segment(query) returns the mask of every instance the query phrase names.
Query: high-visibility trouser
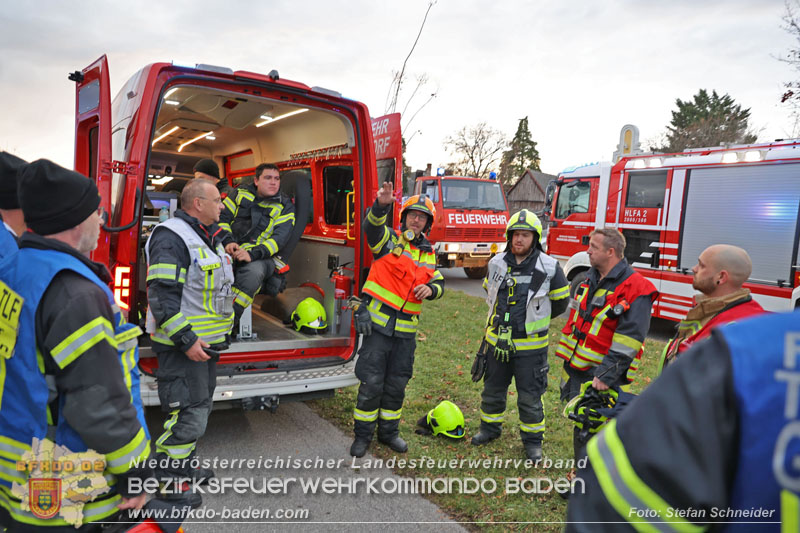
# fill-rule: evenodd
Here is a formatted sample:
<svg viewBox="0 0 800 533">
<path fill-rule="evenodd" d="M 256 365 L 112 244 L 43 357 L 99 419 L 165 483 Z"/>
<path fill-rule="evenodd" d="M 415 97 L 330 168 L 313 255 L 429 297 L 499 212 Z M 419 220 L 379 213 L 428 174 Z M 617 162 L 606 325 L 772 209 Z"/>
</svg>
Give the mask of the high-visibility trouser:
<svg viewBox="0 0 800 533">
<path fill-rule="evenodd" d="M 406 386 L 413 373 L 414 352 L 416 344 L 415 338 L 390 337 L 374 330 L 371 335 L 365 337 L 356 363 L 355 373 L 360 382 L 356 406 L 354 410 L 354 430 L 356 437 L 371 439 L 377 424 L 379 439 L 390 440 L 399 434 L 399 425 Z"/>
<path fill-rule="evenodd" d="M 179 351 L 158 352 L 159 369 L 157 371 L 159 397 L 162 409 L 170 414 L 164 425 L 164 432 L 156 441 L 156 451 L 173 459 L 185 459 L 193 456 L 197 441 L 205 432 L 213 401 L 213 395 L 216 384 L 216 360 L 198 362 L 188 359 L 184 353 Z M 172 473 L 177 475 L 184 472 L 180 470 Z"/>
<path fill-rule="evenodd" d="M 487 365 L 480 409 L 481 431 L 493 436 L 500 436 L 506 405 L 508 388 L 513 377 L 517 390 L 517 404 L 519 412 L 521 438 L 525 442 L 542 442 L 545 426 L 544 413 L 541 397 L 546 390 L 548 369 L 546 349 L 527 352 L 518 352 L 506 362 L 500 361 L 491 354 L 487 358 Z"/>
<path fill-rule="evenodd" d="M 232 289 L 234 296 L 234 311 L 237 318 L 241 316 L 243 311 L 247 306 L 252 304 L 253 299 L 268 278 L 274 273 L 275 267 L 274 261 L 270 258 L 243 263 L 236 267 L 234 282 Z"/>
</svg>

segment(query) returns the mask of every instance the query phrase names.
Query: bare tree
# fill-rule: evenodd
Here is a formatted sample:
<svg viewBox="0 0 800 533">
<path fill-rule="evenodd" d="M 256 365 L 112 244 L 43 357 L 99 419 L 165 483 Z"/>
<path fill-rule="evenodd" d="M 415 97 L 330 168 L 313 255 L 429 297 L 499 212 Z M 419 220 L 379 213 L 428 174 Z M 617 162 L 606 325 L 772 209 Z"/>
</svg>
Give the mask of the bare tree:
<svg viewBox="0 0 800 533">
<path fill-rule="evenodd" d="M 785 13 L 782 18 L 783 22 L 783 29 L 796 39 L 796 44 L 788 51 L 784 57 L 779 57 L 778 59 L 792 66 L 799 75 L 800 73 L 800 0 L 785 0 Z M 785 91 L 780 101 L 787 104 L 790 109 L 790 114 L 793 124 L 791 136 L 797 136 L 800 132 L 800 79 L 796 79 L 785 83 Z"/>
<path fill-rule="evenodd" d="M 508 141 L 503 133 L 490 127 L 485 121 L 471 127 L 465 126 L 444 140 L 444 146 L 451 154 L 458 158 L 455 162 L 449 164 L 448 168 L 455 173 L 468 175 L 481 178 L 486 178 L 503 153 L 508 147 Z"/>
<path fill-rule="evenodd" d="M 393 71 L 393 78 L 387 96 L 384 114 L 395 113 L 398 109 L 401 93 L 407 78 L 407 74 L 406 70 L 410 59 L 418 43 L 421 36 L 431 9 L 437 2 L 437 0 L 430 0 L 425 15 L 421 24 L 416 38 L 399 71 Z M 405 118 L 408 109 L 411 103 L 420 92 L 429 82 L 428 74 L 422 74 L 416 77 L 416 83 L 402 110 L 401 115 Z M 405 122 L 405 124 L 401 124 L 401 128 L 404 132 L 410 127 L 411 123 L 420 111 L 430 103 L 438 94 L 438 86 Z"/>
</svg>

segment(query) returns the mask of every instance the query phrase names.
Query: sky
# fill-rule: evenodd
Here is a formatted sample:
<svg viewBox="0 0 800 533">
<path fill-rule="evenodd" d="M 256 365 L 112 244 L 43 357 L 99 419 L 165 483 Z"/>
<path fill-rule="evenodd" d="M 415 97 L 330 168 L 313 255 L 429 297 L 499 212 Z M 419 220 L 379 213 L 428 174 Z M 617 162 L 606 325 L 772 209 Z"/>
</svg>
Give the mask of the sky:
<svg viewBox="0 0 800 533">
<path fill-rule="evenodd" d="M 438 0 L 430 11 L 424 30 L 406 67 L 407 77 L 397 110 L 407 109 L 402 122 L 407 143 L 406 161 L 414 169 L 442 166 L 457 159 L 444 148 L 443 140 L 461 128 L 483 122 L 511 137 L 525 116 L 540 154 L 542 171 L 554 174 L 569 166 L 610 159 L 625 123 L 638 126 L 642 143 L 664 134 L 677 98 L 688 101 L 701 88 L 729 94 L 744 108 L 751 108 L 751 124 L 761 142 L 798 135 L 780 98 L 786 82 L 800 75 L 778 58 L 798 43 L 782 28 L 784 0 L 685 0 L 521 1 Z M 45 157 L 72 168 L 74 131 L 74 86 L 66 74 L 83 68 L 103 54 L 108 54 L 113 96 L 133 73 L 150 62 L 204 63 L 266 73 L 276 68 L 282 77 L 335 90 L 367 104 L 373 117 L 384 114 L 393 72 L 400 69 L 416 37 L 429 0 L 384 1 L 264 0 L 219 2 L 207 0 L 115 3 L 86 0 L 80 2 L 0 0 L 0 101 L 7 102 L 0 116 L 0 148 L 30 160 Z M 418 76 L 429 80 L 411 98 Z M 420 109 L 432 92 L 438 95 Z"/>
</svg>

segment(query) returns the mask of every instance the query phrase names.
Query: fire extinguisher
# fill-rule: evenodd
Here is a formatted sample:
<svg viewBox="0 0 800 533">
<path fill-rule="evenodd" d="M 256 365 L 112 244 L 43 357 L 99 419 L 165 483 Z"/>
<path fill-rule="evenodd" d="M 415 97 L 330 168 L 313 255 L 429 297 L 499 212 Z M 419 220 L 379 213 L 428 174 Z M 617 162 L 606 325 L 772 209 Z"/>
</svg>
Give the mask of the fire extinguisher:
<svg viewBox="0 0 800 533">
<path fill-rule="evenodd" d="M 351 289 L 353 278 L 345 274 L 344 271 L 347 270 L 354 272 L 352 268 L 346 268 L 347 263 L 332 270 L 330 279 L 334 286 L 334 292 L 335 320 L 334 329 L 338 331 L 340 324 L 342 324 L 342 314 L 344 310 L 348 308 L 347 301 L 351 294 Z"/>
</svg>

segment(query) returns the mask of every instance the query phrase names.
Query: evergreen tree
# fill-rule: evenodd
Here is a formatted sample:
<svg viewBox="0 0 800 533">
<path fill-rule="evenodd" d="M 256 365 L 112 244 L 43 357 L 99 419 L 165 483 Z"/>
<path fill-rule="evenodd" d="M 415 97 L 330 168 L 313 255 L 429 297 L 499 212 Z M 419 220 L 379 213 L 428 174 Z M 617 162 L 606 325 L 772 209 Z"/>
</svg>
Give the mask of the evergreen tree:
<svg viewBox="0 0 800 533">
<path fill-rule="evenodd" d="M 725 143 L 745 144 L 756 142 L 756 136 L 749 128 L 750 109 L 744 109 L 727 94 L 719 96 L 715 90 L 710 94 L 704 89 L 700 89 L 690 102 L 676 99 L 677 110 L 672 112 L 672 119 L 663 145 L 652 149 L 663 152 L 678 152 L 690 148 L 718 146 Z"/>
<path fill-rule="evenodd" d="M 538 151 L 536 147 L 537 143 L 533 141 L 529 128 L 527 116 L 519 120 L 518 128 L 510 144 L 509 150 L 505 151 L 501 159 L 499 177 L 501 182 L 507 187 L 511 185 L 528 169 L 540 171 L 540 159 Z"/>
</svg>

